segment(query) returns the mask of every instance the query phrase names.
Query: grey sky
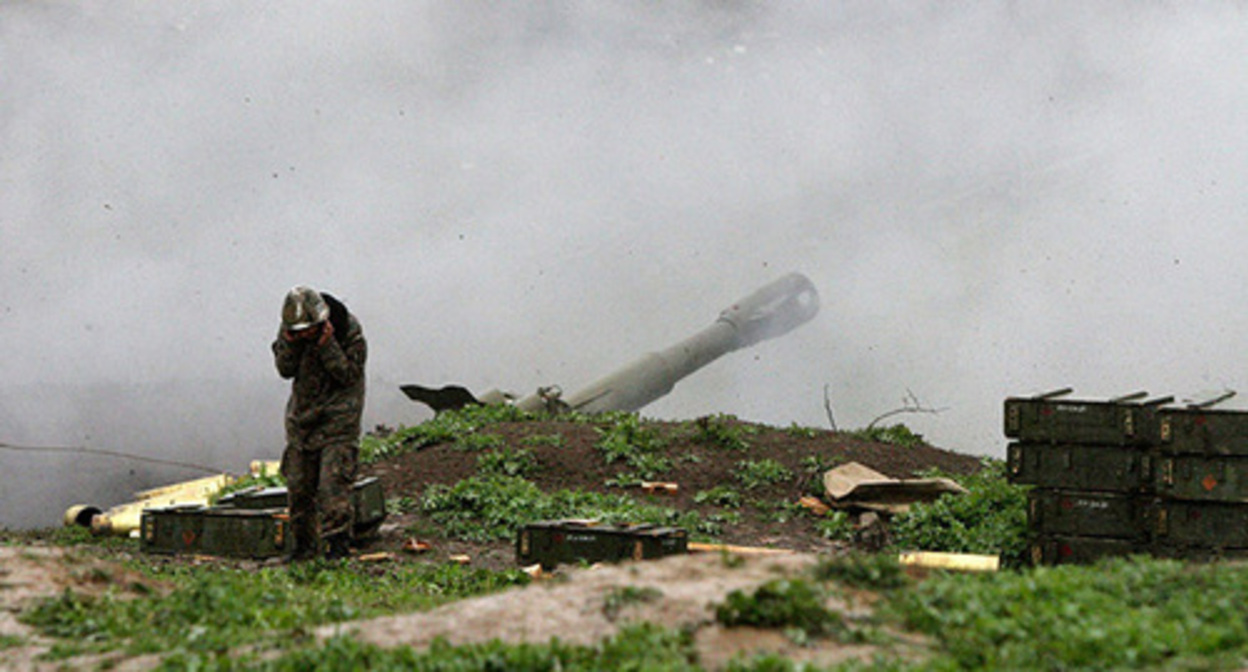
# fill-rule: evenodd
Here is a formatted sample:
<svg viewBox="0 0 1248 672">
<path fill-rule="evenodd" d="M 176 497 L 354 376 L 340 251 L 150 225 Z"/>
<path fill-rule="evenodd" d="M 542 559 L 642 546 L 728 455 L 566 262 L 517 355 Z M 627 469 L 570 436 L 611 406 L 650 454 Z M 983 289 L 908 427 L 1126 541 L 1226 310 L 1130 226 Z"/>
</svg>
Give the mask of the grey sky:
<svg viewBox="0 0 1248 672">
<path fill-rule="evenodd" d="M 706 326 L 727 303 L 792 270 L 809 275 L 823 295 L 821 316 L 792 335 L 714 363 L 644 413 L 680 419 L 719 411 L 770 424 L 825 426 L 824 385 L 842 427 L 860 426 L 898 405 L 908 390 L 943 413 L 900 418 L 939 446 L 974 454 L 1003 455 L 999 405 L 1005 396 L 1067 386 L 1099 398 L 1142 389 L 1161 395 L 1240 386 L 1248 195 L 1248 13 L 1242 3 L 636 2 L 538 3 L 119 2 L 112 0 L 0 4 L 0 333 L 4 333 L 0 442 L 86 445 L 149 455 L 196 456 L 224 470 L 280 452 L 280 414 L 287 387 L 274 375 L 268 349 L 285 289 L 304 282 L 333 291 L 360 315 L 371 345 L 368 423 L 411 424 L 428 417 L 396 390 L 404 381 L 528 391 L 551 382 L 570 389 Z M 9 473 L 79 471 L 79 463 L 0 454 L 0 525 L 24 495 Z M 134 472 L 117 487 L 143 487 L 171 474 L 104 462 L 92 470 Z"/>
</svg>

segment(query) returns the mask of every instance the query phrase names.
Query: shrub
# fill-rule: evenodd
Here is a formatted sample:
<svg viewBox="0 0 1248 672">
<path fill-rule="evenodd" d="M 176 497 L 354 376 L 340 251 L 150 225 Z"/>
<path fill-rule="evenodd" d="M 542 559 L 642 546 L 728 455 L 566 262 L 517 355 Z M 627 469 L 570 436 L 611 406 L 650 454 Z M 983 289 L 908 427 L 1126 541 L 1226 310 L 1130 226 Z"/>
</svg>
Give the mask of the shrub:
<svg viewBox="0 0 1248 672">
<path fill-rule="evenodd" d="M 613 590 L 604 598 L 603 611 L 608 620 L 615 621 L 621 610 L 630 605 L 635 604 L 652 602 L 662 596 L 662 591 L 652 587 L 639 588 L 634 586 L 624 586 Z"/>
<path fill-rule="evenodd" d="M 505 440 L 500 436 L 495 434 L 481 433 L 472 433 L 458 437 L 452 446 L 456 450 L 468 452 L 476 452 L 495 449 L 505 445 Z"/>
<path fill-rule="evenodd" d="M 790 436 L 797 438 L 815 438 L 819 436 L 821 430 L 809 427 L 801 426 L 794 422 L 789 425 L 784 431 Z"/>
<path fill-rule="evenodd" d="M 696 504 L 709 504 L 715 506 L 730 508 L 739 508 L 742 503 L 742 498 L 739 492 L 730 486 L 720 485 L 708 490 L 698 491 L 693 498 Z"/>
<path fill-rule="evenodd" d="M 915 433 L 902 423 L 888 426 L 874 426 L 850 432 L 850 435 L 860 439 L 908 447 L 922 446 L 924 442 L 922 435 Z"/>
<path fill-rule="evenodd" d="M 643 480 L 651 480 L 670 470 L 672 466 L 671 458 L 662 454 L 668 444 L 657 431 L 651 428 L 647 428 L 636 414 L 614 415 L 614 421 L 605 428 L 598 428 L 600 437 L 595 446 L 604 456 L 608 465 L 622 460 L 630 468 L 632 473 L 622 475 L 616 484 L 634 484 Z"/>
<path fill-rule="evenodd" d="M 991 554 L 1001 555 L 1002 563 L 1010 567 L 1024 564 L 1027 545 L 1026 487 L 1010 484 L 1006 478 L 1004 461 L 985 459 L 983 469 L 973 475 L 953 477 L 968 489 L 968 493 L 960 495 L 947 494 L 930 503 L 914 504 L 908 513 L 895 517 L 890 526 L 891 541 L 899 549 Z"/>
<path fill-rule="evenodd" d="M 697 418 L 694 422 L 694 430 L 690 439 L 695 443 L 726 450 L 741 451 L 748 450 L 750 446 L 745 436 L 755 430 L 751 426 L 735 422 L 736 418 L 730 415 L 719 414 Z"/>
<path fill-rule="evenodd" d="M 821 560 L 814 569 L 815 578 L 822 581 L 834 581 L 858 588 L 878 590 L 891 590 L 908 585 L 909 581 L 896 557 L 891 554 L 875 554 L 853 553 L 845 556 L 839 556 Z"/>
<path fill-rule="evenodd" d="M 855 526 L 849 514 L 841 510 L 830 510 L 827 514 L 815 520 L 815 529 L 823 538 L 835 541 L 851 541 L 855 530 Z"/>
<path fill-rule="evenodd" d="M 793 477 L 792 472 L 778 462 L 769 458 L 756 461 L 746 460 L 737 462 L 734 476 L 742 485 L 745 489 L 750 490 L 786 481 Z"/>
<path fill-rule="evenodd" d="M 532 473 L 537 468 L 537 461 L 533 451 L 526 449 L 515 449 L 505 448 L 480 455 L 477 460 L 478 471 L 483 474 L 488 475 L 518 476 L 523 477 Z"/>
<path fill-rule="evenodd" d="M 594 446 L 604 455 L 608 464 L 623 460 L 627 462 L 639 455 L 651 454 L 664 450 L 666 443 L 656 430 L 646 427 L 636 414 L 613 415 L 614 420 L 605 427 L 598 427 L 599 439 Z"/>
<path fill-rule="evenodd" d="M 783 628 L 797 631 L 806 637 L 832 634 L 843 630 L 843 620 L 839 614 L 829 611 L 824 605 L 824 595 L 817 587 L 802 579 L 774 579 L 762 584 L 750 595 L 736 589 L 727 595 L 725 602 L 716 606 L 716 620 L 726 626 L 742 625 Z"/>
</svg>

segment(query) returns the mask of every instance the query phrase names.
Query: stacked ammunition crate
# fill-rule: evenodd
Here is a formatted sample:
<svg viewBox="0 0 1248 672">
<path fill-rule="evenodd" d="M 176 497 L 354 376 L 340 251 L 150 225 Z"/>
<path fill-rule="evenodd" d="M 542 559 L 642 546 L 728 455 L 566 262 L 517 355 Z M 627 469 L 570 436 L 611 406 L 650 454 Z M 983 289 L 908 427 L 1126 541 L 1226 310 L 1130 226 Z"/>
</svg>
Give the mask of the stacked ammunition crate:
<svg viewBox="0 0 1248 672">
<path fill-rule="evenodd" d="M 1214 411 L 1201 407 L 1165 408 L 1171 397 L 1144 402 L 1142 393 L 1107 401 L 1065 400 L 1069 389 L 1029 398 L 1010 398 L 1005 401 L 1005 436 L 1015 440 L 1007 448 L 1007 466 L 1010 482 L 1034 486 L 1027 496 L 1032 560 L 1037 564 L 1085 563 L 1107 556 L 1141 554 L 1200 559 L 1248 554 L 1248 412 Z"/>
<path fill-rule="evenodd" d="M 1199 559 L 1248 556 L 1248 412 L 1198 408 L 1164 408 L 1157 411 L 1157 457 L 1154 482 L 1158 499 L 1148 521 L 1158 555 Z"/>
<path fill-rule="evenodd" d="M 1035 486 L 1027 496 L 1032 560 L 1037 564 L 1084 562 L 1105 556 L 1147 552 L 1146 512 L 1153 503 L 1152 478 L 1155 453 L 1153 446 L 1155 404 L 1139 403 L 1140 394 L 1108 401 L 1065 400 L 1068 389 L 1030 398 L 1010 398 L 1005 401 L 1005 436 L 1017 440 L 1007 447 L 1007 469 L 1011 482 Z"/>
</svg>

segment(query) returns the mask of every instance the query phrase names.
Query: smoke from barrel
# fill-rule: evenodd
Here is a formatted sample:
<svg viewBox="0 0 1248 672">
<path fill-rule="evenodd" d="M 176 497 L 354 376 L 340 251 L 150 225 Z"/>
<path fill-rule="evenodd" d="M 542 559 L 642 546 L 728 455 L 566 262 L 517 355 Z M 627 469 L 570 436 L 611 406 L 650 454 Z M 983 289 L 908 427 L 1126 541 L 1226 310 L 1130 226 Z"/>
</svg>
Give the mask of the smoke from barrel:
<svg viewBox="0 0 1248 672">
<path fill-rule="evenodd" d="M 724 355 L 788 333 L 813 318 L 819 310 L 819 297 L 812 282 L 802 274 L 791 273 L 761 288 L 724 309 L 713 324 L 668 348 L 647 354 L 561 400 L 572 410 L 586 412 L 635 411 L 668 394 L 679 381 Z M 546 400 L 540 393 L 518 400 L 516 405 L 525 410 L 534 411 L 544 407 Z"/>
</svg>

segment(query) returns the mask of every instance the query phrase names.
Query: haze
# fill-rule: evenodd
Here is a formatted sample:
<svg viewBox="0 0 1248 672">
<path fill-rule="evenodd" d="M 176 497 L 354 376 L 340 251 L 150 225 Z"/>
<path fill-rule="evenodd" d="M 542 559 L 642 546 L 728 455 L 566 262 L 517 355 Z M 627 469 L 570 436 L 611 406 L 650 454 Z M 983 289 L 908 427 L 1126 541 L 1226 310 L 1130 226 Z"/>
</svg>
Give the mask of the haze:
<svg viewBox="0 0 1248 672">
<path fill-rule="evenodd" d="M 269 351 L 285 290 L 302 282 L 332 291 L 358 313 L 370 342 L 368 424 L 417 424 L 431 415 L 397 391 L 404 382 L 529 391 L 555 382 L 568 391 L 708 325 L 727 304 L 791 270 L 810 276 L 822 295 L 820 316 L 790 335 L 716 361 L 642 414 L 679 420 L 717 412 L 775 425 L 829 426 L 824 390 L 841 428 L 862 427 L 912 395 L 938 412 L 896 416 L 941 448 L 1000 457 L 1002 398 L 1068 386 L 1093 399 L 1143 390 L 1182 397 L 1207 389 L 1242 388 L 1248 153 L 1248 16 L 1243 3 L 635 2 L 544 3 L 376 2 L 9 2 L 0 4 L 0 334 L 0 444 L 113 450 L 240 473 L 252 458 L 277 458 L 287 384 L 276 377 Z M 72 502 L 118 503 L 138 489 L 201 475 L 193 470 L 118 458 L 0 450 L 0 526 L 54 525 Z"/>
</svg>

